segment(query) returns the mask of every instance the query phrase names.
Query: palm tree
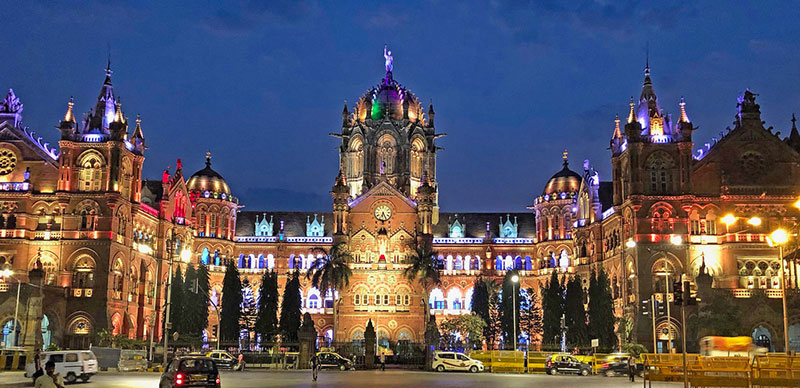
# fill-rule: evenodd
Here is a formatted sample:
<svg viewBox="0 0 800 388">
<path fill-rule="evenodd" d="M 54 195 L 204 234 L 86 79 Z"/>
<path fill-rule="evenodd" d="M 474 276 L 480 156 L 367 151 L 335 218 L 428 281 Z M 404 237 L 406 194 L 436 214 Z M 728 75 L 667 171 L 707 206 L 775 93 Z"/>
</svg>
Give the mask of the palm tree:
<svg viewBox="0 0 800 388">
<path fill-rule="evenodd" d="M 349 285 L 349 280 L 352 275 L 352 271 L 347 264 L 352 258 L 346 243 L 337 243 L 331 247 L 329 251 L 321 247 L 313 248 L 311 253 L 319 253 L 323 256 L 317 257 L 306 274 L 306 278 L 311 280 L 312 285 L 322 292 L 323 304 L 327 293 L 331 292 L 334 303 L 334 337 L 337 329 L 337 313 L 336 308 L 339 301 L 336 296 L 339 291 L 346 289 Z"/>
<path fill-rule="evenodd" d="M 429 313 L 428 288 L 433 286 L 437 286 L 441 284 L 441 274 L 436 257 L 438 253 L 431 250 L 427 244 L 418 243 L 412 253 L 408 256 L 406 262 L 410 265 L 403 270 L 403 276 L 412 282 L 418 282 L 422 285 L 424 294 L 425 314 L 425 322 L 427 323 Z"/>
</svg>

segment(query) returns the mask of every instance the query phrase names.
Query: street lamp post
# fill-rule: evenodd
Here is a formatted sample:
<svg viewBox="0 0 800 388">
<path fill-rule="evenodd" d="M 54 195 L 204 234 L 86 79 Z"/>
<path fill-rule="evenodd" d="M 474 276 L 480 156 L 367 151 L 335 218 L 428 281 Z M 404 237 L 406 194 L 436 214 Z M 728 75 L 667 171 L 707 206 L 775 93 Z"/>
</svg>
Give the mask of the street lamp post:
<svg viewBox="0 0 800 388">
<path fill-rule="evenodd" d="M 166 254 L 169 261 L 169 270 L 167 288 L 165 317 L 164 320 L 164 329 L 162 334 L 164 338 L 163 363 L 165 368 L 167 364 L 169 331 L 171 328 L 170 316 L 171 300 L 171 291 L 173 279 L 173 248 L 175 237 L 174 238 L 175 231 L 173 225 L 172 237 L 165 242 L 167 243 L 166 250 Z"/>
<path fill-rule="evenodd" d="M 516 297 L 515 284 L 519 282 L 519 276 L 515 274 L 511 277 L 512 287 L 512 299 L 513 323 L 514 345 L 514 351 L 518 350 L 517 349 L 517 327 L 516 318 L 518 311 L 516 304 Z"/>
<path fill-rule="evenodd" d="M 772 232 L 769 237 L 769 241 L 773 244 L 778 246 L 779 250 L 779 258 L 780 268 L 779 273 L 782 298 L 783 320 L 784 349 L 787 354 L 790 354 L 788 331 L 788 322 L 786 298 L 786 286 L 784 268 L 783 251 L 782 247 L 787 242 L 789 237 L 787 232 L 784 230 L 779 228 Z"/>
</svg>

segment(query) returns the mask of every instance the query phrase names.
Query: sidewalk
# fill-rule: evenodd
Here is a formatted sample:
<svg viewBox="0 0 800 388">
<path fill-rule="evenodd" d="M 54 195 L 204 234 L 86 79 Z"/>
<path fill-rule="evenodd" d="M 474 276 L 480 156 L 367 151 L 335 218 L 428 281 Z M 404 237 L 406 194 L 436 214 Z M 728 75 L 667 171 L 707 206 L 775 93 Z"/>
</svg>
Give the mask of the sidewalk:
<svg viewBox="0 0 800 388">
<path fill-rule="evenodd" d="M 0 374 L 0 388 L 23 387 L 32 386 L 32 380 L 28 378 L 24 377 L 24 372 L 20 371 L 2 371 Z"/>
</svg>

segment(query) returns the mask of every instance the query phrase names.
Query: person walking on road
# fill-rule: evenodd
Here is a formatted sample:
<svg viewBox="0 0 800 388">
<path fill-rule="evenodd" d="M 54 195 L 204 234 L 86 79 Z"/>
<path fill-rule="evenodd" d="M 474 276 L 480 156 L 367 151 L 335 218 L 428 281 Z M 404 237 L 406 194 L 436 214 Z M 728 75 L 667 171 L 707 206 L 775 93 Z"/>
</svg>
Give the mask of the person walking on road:
<svg viewBox="0 0 800 388">
<path fill-rule="evenodd" d="M 317 382 L 318 373 L 320 366 L 318 355 L 315 352 L 311 357 L 310 361 L 312 372 L 312 377 L 313 381 Z"/>
<path fill-rule="evenodd" d="M 385 351 L 381 351 L 380 358 L 381 370 L 384 371 L 385 371 Z"/>
<path fill-rule="evenodd" d="M 636 363 L 635 359 L 631 354 L 628 358 L 628 362 L 629 376 L 630 382 L 634 382 L 635 381 Z"/>
</svg>

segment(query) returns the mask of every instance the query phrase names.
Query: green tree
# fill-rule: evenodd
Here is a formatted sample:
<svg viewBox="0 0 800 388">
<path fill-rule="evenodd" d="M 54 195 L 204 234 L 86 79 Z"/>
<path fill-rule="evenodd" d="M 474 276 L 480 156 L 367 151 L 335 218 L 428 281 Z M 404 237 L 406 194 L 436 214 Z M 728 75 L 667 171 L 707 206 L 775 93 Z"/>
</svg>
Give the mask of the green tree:
<svg viewBox="0 0 800 388">
<path fill-rule="evenodd" d="M 567 283 L 564 304 L 564 308 L 565 324 L 567 328 L 566 335 L 566 342 L 572 346 L 584 346 L 589 343 L 588 328 L 586 324 L 587 317 L 584 305 L 584 293 L 580 276 L 574 275 Z"/>
<path fill-rule="evenodd" d="M 345 290 L 349 285 L 349 280 L 352 275 L 352 271 L 348 264 L 353 259 L 346 243 L 337 243 L 327 251 L 323 248 L 314 248 L 311 252 L 323 254 L 312 263 L 311 269 L 306 274 L 306 278 L 311 280 L 312 285 L 319 290 L 322 296 L 323 304 L 328 292 L 334 301 L 334 309 L 337 309 L 338 300 L 337 296 L 339 292 Z M 338 311 L 333 314 L 334 324 L 334 331 L 338 328 L 337 322 L 338 316 Z"/>
<path fill-rule="evenodd" d="M 534 288 L 526 288 L 522 294 L 520 305 L 520 330 L 527 335 L 531 349 L 537 349 L 541 343 L 542 337 L 542 311 L 538 294 Z"/>
<path fill-rule="evenodd" d="M 604 269 L 600 267 L 596 274 L 593 270 L 592 275 L 594 279 L 594 289 L 590 278 L 588 311 L 589 317 L 589 331 L 592 337 L 598 339 L 600 347 L 603 351 L 610 351 L 616 347 L 618 340 L 615 329 L 617 319 L 614 315 L 614 307 L 610 281 Z"/>
<path fill-rule="evenodd" d="M 208 319 L 210 303 L 210 274 L 208 268 L 205 264 L 200 263 L 197 268 L 196 273 L 196 296 L 193 296 L 193 301 L 196 305 L 196 308 L 199 312 L 199 318 L 196 329 L 198 334 L 202 336 L 202 332 L 208 325 Z"/>
<path fill-rule="evenodd" d="M 278 317 L 277 317 L 279 294 L 278 293 L 278 276 L 275 271 L 265 272 L 262 276 L 259 292 L 258 309 L 258 316 L 255 325 L 255 331 L 261 338 L 261 343 L 269 342 L 273 342 L 278 332 Z"/>
<path fill-rule="evenodd" d="M 204 326 L 202 326 L 202 317 L 203 313 L 201 305 L 196 301 L 199 300 L 197 282 L 198 282 L 197 273 L 193 265 L 189 264 L 186 270 L 183 286 L 183 296 L 184 294 L 182 321 L 182 330 L 181 335 L 185 335 L 184 339 L 196 340 L 201 337 Z"/>
<path fill-rule="evenodd" d="M 412 282 L 419 282 L 423 289 L 425 305 L 425 316 L 429 316 L 429 307 L 428 288 L 441 285 L 441 272 L 436 258 L 437 252 L 431 250 L 429 244 L 420 242 L 416 246 L 414 250 L 407 258 L 408 267 L 403 270 L 403 276 Z"/>
<path fill-rule="evenodd" d="M 495 337 L 497 324 L 492 320 L 492 309 L 497 307 L 493 305 L 495 296 L 500 288 L 495 279 L 481 276 L 475 280 L 471 304 L 472 312 L 483 320 L 486 324 L 483 335 L 487 342 L 492 343 Z"/>
<path fill-rule="evenodd" d="M 184 291 L 183 279 L 180 267 L 179 265 L 174 274 L 170 287 L 171 291 L 170 300 L 170 309 L 169 320 L 173 328 L 169 332 L 170 336 L 175 332 L 185 335 L 184 314 L 184 299 L 183 295 Z"/>
<path fill-rule="evenodd" d="M 483 319 L 473 313 L 468 315 L 460 315 L 450 316 L 444 321 L 438 324 L 447 345 L 448 349 L 458 349 L 461 341 L 465 343 L 467 349 L 474 349 L 479 348 L 484 339 L 483 335 L 486 325 Z"/>
<path fill-rule="evenodd" d="M 504 341 L 504 347 L 508 349 L 514 349 L 521 332 L 519 328 L 520 320 L 519 316 L 521 297 L 519 278 L 517 271 L 507 271 L 503 279 L 500 311 L 501 321 L 501 325 Z M 515 276 L 518 276 L 518 281 L 514 283 L 511 279 Z"/>
<path fill-rule="evenodd" d="M 287 342 L 294 342 L 298 340 L 298 331 L 301 325 L 301 303 L 302 301 L 300 291 L 299 273 L 296 269 L 289 277 L 286 283 L 284 291 L 281 305 L 279 329 L 283 340 Z"/>
<path fill-rule="evenodd" d="M 241 345 L 244 348 L 250 348 L 250 343 L 251 335 L 255 330 L 255 325 L 258 313 L 258 311 L 252 288 L 247 278 L 245 278 L 242 283 L 242 298 L 240 320 L 239 324 L 240 338 L 242 340 Z"/>
<path fill-rule="evenodd" d="M 558 278 L 557 271 L 554 269 L 549 280 L 544 290 L 542 301 L 543 323 L 543 344 L 553 345 L 561 343 L 561 319 L 564 312 L 564 290 L 561 283 Z"/>
<path fill-rule="evenodd" d="M 743 312 L 741 310 L 741 302 L 735 300 L 732 294 L 726 290 L 713 289 L 699 303 L 698 315 L 695 321 L 696 331 L 700 337 L 711 335 L 720 336 L 734 336 L 749 335 L 742 323 L 741 316 Z"/>
<path fill-rule="evenodd" d="M 240 333 L 239 330 L 239 324 L 241 311 L 242 295 L 242 285 L 238 269 L 234 260 L 229 260 L 226 265 L 226 270 L 223 280 L 223 284 L 221 308 L 221 318 L 220 327 L 221 339 L 226 342 L 231 342 L 238 341 Z"/>
</svg>

